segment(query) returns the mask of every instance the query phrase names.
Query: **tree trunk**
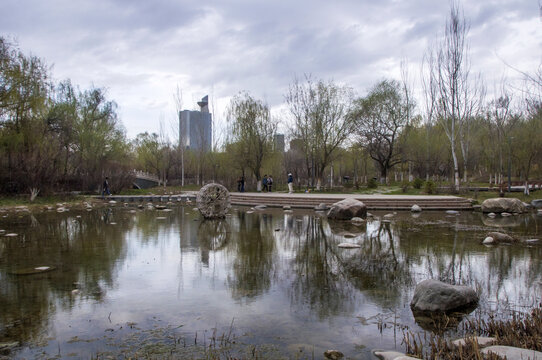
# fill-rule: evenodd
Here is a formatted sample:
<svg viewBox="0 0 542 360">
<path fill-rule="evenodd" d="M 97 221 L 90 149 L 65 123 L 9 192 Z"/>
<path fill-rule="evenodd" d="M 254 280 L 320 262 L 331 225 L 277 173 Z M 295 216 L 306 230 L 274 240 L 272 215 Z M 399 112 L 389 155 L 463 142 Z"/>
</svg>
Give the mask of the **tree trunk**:
<svg viewBox="0 0 542 360">
<path fill-rule="evenodd" d="M 454 183 L 455 191 L 459 193 L 460 187 L 460 179 L 458 167 L 458 160 L 457 158 L 455 146 L 453 140 L 452 141 L 451 146 L 452 154 L 454 165 Z"/>
<path fill-rule="evenodd" d="M 381 167 L 380 182 L 382 184 L 386 184 L 387 182 L 387 170 L 385 166 L 383 166 Z"/>
</svg>

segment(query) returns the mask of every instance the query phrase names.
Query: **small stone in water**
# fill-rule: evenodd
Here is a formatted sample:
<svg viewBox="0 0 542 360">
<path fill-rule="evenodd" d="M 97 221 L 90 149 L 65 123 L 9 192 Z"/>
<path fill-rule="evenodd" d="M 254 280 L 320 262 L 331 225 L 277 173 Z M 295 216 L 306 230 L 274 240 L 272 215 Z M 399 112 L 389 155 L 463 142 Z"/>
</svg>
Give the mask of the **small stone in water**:
<svg viewBox="0 0 542 360">
<path fill-rule="evenodd" d="M 324 352 L 324 355 L 326 359 L 334 360 L 338 360 L 344 357 L 344 354 L 341 352 L 337 350 L 328 350 Z"/>
<path fill-rule="evenodd" d="M 341 243 L 337 246 L 340 248 L 349 248 L 347 249 L 354 248 L 358 248 L 362 247 L 358 244 L 350 243 Z"/>
<path fill-rule="evenodd" d="M 492 237 L 487 237 L 483 240 L 483 244 L 487 245 L 490 244 L 494 244 L 495 242 L 494 238 Z"/>
</svg>

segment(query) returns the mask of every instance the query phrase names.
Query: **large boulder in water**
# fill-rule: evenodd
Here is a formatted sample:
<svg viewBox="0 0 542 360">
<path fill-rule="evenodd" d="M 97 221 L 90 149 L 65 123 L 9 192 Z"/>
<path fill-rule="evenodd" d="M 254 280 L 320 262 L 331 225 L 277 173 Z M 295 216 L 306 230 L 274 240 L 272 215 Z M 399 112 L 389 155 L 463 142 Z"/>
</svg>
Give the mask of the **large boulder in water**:
<svg viewBox="0 0 542 360">
<path fill-rule="evenodd" d="M 542 199 L 535 199 L 531 201 L 531 206 L 536 209 L 542 209 Z"/>
<path fill-rule="evenodd" d="M 494 198 L 485 200 L 482 204 L 482 212 L 487 213 L 523 213 L 527 211 L 527 210 L 524 204 L 521 200 L 514 198 Z"/>
<path fill-rule="evenodd" d="M 342 220 L 349 220 L 355 217 L 363 218 L 367 218 L 367 209 L 366 205 L 362 202 L 358 200 L 348 198 L 333 204 L 327 214 L 329 219 Z"/>
<path fill-rule="evenodd" d="M 430 279 L 417 283 L 414 296 L 410 304 L 413 311 L 422 312 L 447 312 L 464 309 L 472 307 L 478 303 L 479 299 L 478 295 L 474 289 L 468 286 L 458 285 L 451 285 L 437 280 Z"/>
<path fill-rule="evenodd" d="M 205 219 L 213 219 L 224 218 L 231 205 L 230 202 L 230 195 L 228 190 L 222 185 L 215 183 L 211 183 L 202 187 L 198 193 L 196 199 L 198 209 Z"/>
</svg>

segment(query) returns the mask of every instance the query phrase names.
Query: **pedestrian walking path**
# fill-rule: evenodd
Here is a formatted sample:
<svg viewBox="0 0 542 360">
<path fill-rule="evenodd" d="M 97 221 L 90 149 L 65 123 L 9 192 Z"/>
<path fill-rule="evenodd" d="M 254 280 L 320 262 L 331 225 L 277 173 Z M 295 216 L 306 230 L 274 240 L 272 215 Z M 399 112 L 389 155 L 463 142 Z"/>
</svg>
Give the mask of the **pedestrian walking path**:
<svg viewBox="0 0 542 360">
<path fill-rule="evenodd" d="M 410 210 L 412 205 L 416 204 L 426 210 L 473 210 L 471 202 L 467 199 L 455 196 L 410 195 L 385 195 L 379 194 L 371 195 L 349 194 L 324 194 L 296 193 L 292 194 L 276 192 L 266 193 L 245 192 L 243 193 L 236 192 L 231 194 L 231 203 L 234 205 L 244 205 L 248 206 L 265 205 L 271 207 L 282 207 L 286 205 L 295 208 L 313 208 L 323 203 L 328 207 L 335 202 L 348 198 L 352 198 L 362 201 L 369 209 L 378 210 Z"/>
<path fill-rule="evenodd" d="M 324 203 L 327 207 L 338 201 L 348 198 L 360 200 L 371 210 L 409 210 L 415 204 L 426 210 L 473 210 L 471 202 L 467 199 L 455 196 L 406 195 L 385 195 L 379 194 L 371 195 L 349 194 L 329 194 L 297 193 L 291 194 L 280 192 L 265 193 L 251 192 L 230 192 L 232 206 L 250 206 L 265 205 L 269 207 L 279 207 L 288 206 L 295 208 L 311 209 Z M 162 195 L 114 195 L 106 197 L 107 200 L 113 200 L 121 202 L 166 202 L 170 201 L 185 202 L 194 202 L 197 192 L 191 191 L 180 194 Z"/>
</svg>

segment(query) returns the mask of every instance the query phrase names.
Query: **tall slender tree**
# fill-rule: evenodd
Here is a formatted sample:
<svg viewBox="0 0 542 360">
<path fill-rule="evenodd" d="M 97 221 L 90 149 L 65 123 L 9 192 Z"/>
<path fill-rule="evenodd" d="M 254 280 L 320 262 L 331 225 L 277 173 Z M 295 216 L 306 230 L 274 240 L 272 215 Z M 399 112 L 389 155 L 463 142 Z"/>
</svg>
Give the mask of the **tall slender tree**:
<svg viewBox="0 0 542 360">
<path fill-rule="evenodd" d="M 426 58 L 427 74 L 430 78 L 426 82 L 426 91 L 429 91 L 428 101 L 433 103 L 432 107 L 436 112 L 436 119 L 444 129 L 449 140 L 454 169 L 454 186 L 457 192 L 460 186 L 459 161 L 457 154 L 457 147 L 459 143 L 465 162 L 467 161 L 468 151 L 469 121 L 475 116 L 480 100 L 481 89 L 472 81 L 470 74 L 469 46 L 467 40 L 469 25 L 461 12 L 457 3 L 452 0 L 443 38 L 433 47 L 428 50 L 429 54 Z"/>
</svg>

